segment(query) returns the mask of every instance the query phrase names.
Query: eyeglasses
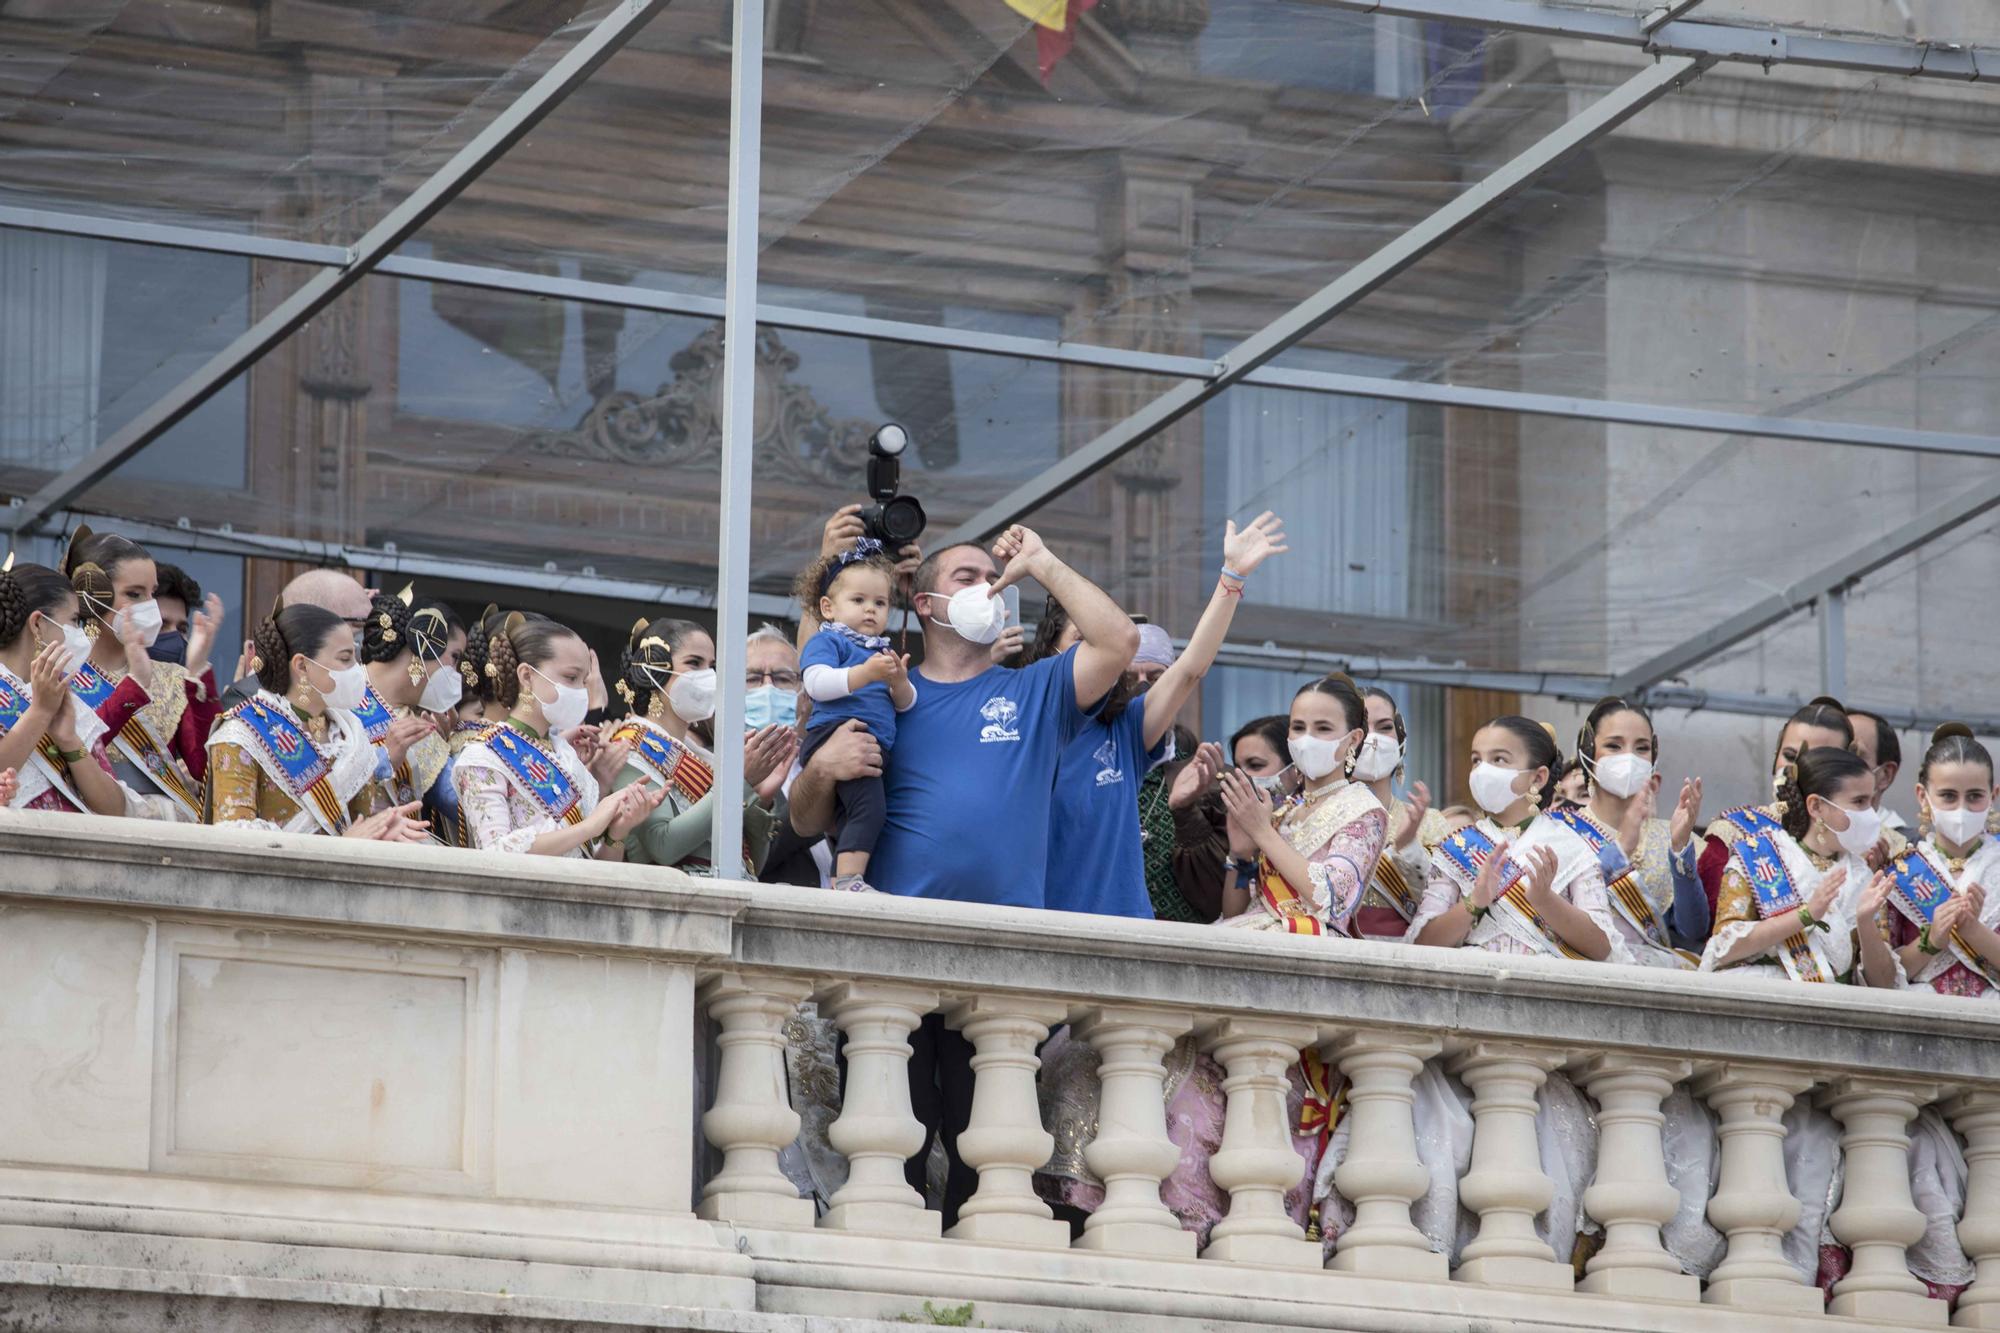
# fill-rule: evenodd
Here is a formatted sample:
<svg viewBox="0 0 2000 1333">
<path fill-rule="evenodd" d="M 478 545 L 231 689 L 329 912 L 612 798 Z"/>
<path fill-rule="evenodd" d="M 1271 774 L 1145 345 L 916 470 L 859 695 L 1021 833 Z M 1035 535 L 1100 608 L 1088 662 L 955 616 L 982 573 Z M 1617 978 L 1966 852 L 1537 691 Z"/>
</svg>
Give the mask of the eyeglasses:
<svg viewBox="0 0 2000 1333">
<path fill-rule="evenodd" d="M 756 671 L 746 671 L 746 688 L 755 689 L 767 684 L 786 690 L 796 691 L 802 687 L 802 676 L 798 672 L 786 670 L 760 672 Z"/>
</svg>

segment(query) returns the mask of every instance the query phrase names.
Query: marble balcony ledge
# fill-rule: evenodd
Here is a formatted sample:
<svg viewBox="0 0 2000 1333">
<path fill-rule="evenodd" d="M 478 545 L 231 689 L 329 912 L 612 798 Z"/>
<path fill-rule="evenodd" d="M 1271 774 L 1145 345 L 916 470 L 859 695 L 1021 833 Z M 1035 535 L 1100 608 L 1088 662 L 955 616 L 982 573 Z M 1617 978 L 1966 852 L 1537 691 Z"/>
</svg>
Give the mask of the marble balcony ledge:
<svg viewBox="0 0 2000 1333">
<path fill-rule="evenodd" d="M 698 880 L 654 869 L 0 811 L 0 1328 L 58 1331 L 182 1323 L 207 1329 L 869 1329 L 882 1320 L 972 1301 L 986 1326 L 1042 1330 L 1156 1328 L 1779 1330 L 1838 1326 L 1765 1263 L 1783 1180 L 1777 1117 L 1794 1097 L 1818 1096 L 1848 1126 L 1848 1173 L 1878 1205 L 1843 1217 L 1866 1256 L 1834 1311 L 1891 1326 L 1937 1326 L 1943 1309 L 1910 1294 L 1899 1254 L 1909 1191 L 1893 1170 L 1906 1117 L 1937 1103 L 1971 1144 L 1974 1184 L 1961 1230 L 1983 1276 L 1959 1307 L 1961 1325 L 2000 1328 L 2000 1007 L 1934 997 L 1781 984 Z M 1559 1066 L 1602 1103 L 1606 1151 L 1586 1204 L 1620 1239 L 1575 1292 L 1526 1258 L 1448 1273 L 1411 1226 L 1410 1077 L 1440 1055 L 1481 1088 L 1471 1197 L 1498 1247 L 1540 1206 L 1518 1098 Z M 977 1197 L 949 1237 L 900 1179 L 913 1120 L 902 1073 L 909 1032 L 936 1010 L 977 1046 Z M 1341 1185 L 1365 1210 L 1324 1272 L 1275 1203 L 1291 1151 L 1278 1136 L 1285 1068 L 1315 1045 L 1348 1075 L 1353 1143 Z M 1229 1124 L 1214 1176 L 1233 1193 L 1232 1232 L 1199 1257 L 1159 1204 L 1161 1053 L 1188 1030 L 1228 1069 Z M 1028 1177 L 1049 1150 L 1033 1097 L 1037 1043 L 1063 1021 L 1104 1055 L 1104 1114 L 1093 1166 L 1116 1186 L 1076 1246 L 1033 1197 Z M 1711 1207 L 1730 1239 L 1733 1280 L 1699 1294 L 1658 1249 L 1659 1097 L 1689 1077 L 1725 1118 L 1724 1179 Z M 799 1124 L 784 1094 L 783 1022 L 809 996 L 847 1033 L 848 1089 L 833 1135 L 851 1174 L 821 1217 L 775 1165 Z M 703 1132 L 723 1165 L 697 1179 Z M 720 1041 L 708 1056 L 695 1034 L 704 1011 Z"/>
</svg>

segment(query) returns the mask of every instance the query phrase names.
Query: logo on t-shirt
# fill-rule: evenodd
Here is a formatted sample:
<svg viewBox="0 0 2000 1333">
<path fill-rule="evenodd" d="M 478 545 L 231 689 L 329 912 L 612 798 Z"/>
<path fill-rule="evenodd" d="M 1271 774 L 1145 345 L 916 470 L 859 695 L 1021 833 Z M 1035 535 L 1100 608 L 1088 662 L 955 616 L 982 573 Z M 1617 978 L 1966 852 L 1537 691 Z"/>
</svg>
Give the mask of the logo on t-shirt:
<svg viewBox="0 0 2000 1333">
<path fill-rule="evenodd" d="M 1020 738 L 1018 728 L 1019 708 L 1012 700 L 1002 696 L 993 696 L 980 708 L 980 715 L 987 723 L 980 730 L 981 743 L 1006 742 L 1018 742 Z"/>
<path fill-rule="evenodd" d="M 1093 753 L 1093 758 L 1100 766 L 1095 778 L 1096 785 L 1102 787 L 1123 783 L 1123 772 L 1116 767 L 1116 746 L 1112 740 L 1106 739 Z"/>
</svg>

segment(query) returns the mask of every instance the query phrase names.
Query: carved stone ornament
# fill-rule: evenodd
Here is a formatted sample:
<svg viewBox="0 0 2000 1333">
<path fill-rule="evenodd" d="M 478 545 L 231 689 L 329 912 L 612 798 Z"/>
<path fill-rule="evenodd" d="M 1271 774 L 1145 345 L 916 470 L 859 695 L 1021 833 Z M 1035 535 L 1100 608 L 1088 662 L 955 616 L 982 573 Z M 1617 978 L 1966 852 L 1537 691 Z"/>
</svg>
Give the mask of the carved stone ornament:
<svg viewBox="0 0 2000 1333">
<path fill-rule="evenodd" d="M 530 451 L 541 454 L 655 466 L 696 465 L 720 459 L 722 440 L 722 377 L 724 349 L 721 325 L 714 325 L 669 360 L 675 378 L 648 396 L 621 390 L 600 398 L 577 427 L 530 436 Z M 868 440 L 875 423 L 857 419 L 835 420 L 807 386 L 788 382 L 801 360 L 771 330 L 759 330 L 756 341 L 754 465 L 761 476 L 804 483 L 853 483 L 865 470 Z"/>
</svg>

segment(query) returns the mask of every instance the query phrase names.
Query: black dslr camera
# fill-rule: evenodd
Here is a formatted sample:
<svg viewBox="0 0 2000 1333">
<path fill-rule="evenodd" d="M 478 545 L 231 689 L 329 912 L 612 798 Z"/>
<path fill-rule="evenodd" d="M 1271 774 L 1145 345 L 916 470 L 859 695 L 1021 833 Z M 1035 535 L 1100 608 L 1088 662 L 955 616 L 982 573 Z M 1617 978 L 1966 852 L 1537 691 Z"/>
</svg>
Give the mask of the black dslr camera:
<svg viewBox="0 0 2000 1333">
<path fill-rule="evenodd" d="M 919 501 L 913 496 L 899 494 L 900 458 L 909 446 L 909 433 L 897 423 L 884 423 L 870 438 L 866 478 L 869 495 L 875 502 L 859 514 L 867 536 L 881 542 L 886 551 L 894 556 L 924 533 L 927 517 Z"/>
</svg>

